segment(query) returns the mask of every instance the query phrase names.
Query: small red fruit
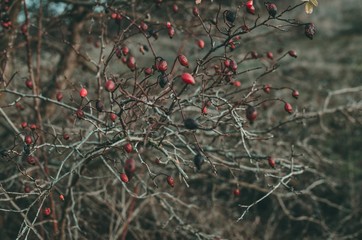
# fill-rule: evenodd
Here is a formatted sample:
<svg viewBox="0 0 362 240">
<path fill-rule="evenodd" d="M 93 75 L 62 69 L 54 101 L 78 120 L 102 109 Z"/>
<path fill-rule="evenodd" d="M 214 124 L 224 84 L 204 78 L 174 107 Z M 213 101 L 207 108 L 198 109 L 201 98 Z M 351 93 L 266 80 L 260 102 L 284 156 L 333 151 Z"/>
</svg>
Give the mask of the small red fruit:
<svg viewBox="0 0 362 240">
<path fill-rule="evenodd" d="M 121 48 L 122 53 L 124 56 L 128 55 L 129 51 L 129 48 L 125 46 Z"/>
<path fill-rule="evenodd" d="M 113 92 L 115 90 L 116 86 L 113 80 L 109 80 L 107 81 L 106 81 L 105 85 L 105 89 L 109 92 Z"/>
<path fill-rule="evenodd" d="M 268 53 L 267 51 L 267 58 L 271 59 L 272 61 L 273 59 L 273 53 L 269 51 Z"/>
<path fill-rule="evenodd" d="M 31 188 L 27 185 L 24 187 L 24 192 L 27 193 L 31 192 Z"/>
<path fill-rule="evenodd" d="M 297 58 L 297 54 L 295 50 L 291 50 L 287 52 L 289 53 L 288 54 L 292 57 Z"/>
<path fill-rule="evenodd" d="M 269 94 L 271 91 L 271 86 L 269 84 L 265 84 L 263 88 L 264 92 Z"/>
<path fill-rule="evenodd" d="M 201 112 L 203 113 L 201 114 L 207 115 L 208 114 L 208 110 L 206 106 L 207 105 L 203 106 Z"/>
<path fill-rule="evenodd" d="M 275 166 L 276 164 L 274 159 L 270 156 L 268 158 L 268 163 L 270 167 L 275 168 Z"/>
<path fill-rule="evenodd" d="M 136 164 L 134 159 L 132 158 L 130 158 L 125 161 L 125 165 L 124 168 L 127 175 L 128 176 L 130 176 L 135 172 L 136 168 Z"/>
<path fill-rule="evenodd" d="M 198 16 L 199 14 L 199 10 L 195 5 L 193 8 L 193 14 L 194 16 Z"/>
<path fill-rule="evenodd" d="M 293 108 L 292 108 L 291 104 L 286 102 L 284 106 L 285 111 L 289 113 L 292 113 L 293 112 Z"/>
<path fill-rule="evenodd" d="M 33 124 L 29 124 L 31 125 L 29 126 L 32 131 L 33 129 L 33 131 L 37 129 L 37 128 L 36 124 L 32 123 Z"/>
<path fill-rule="evenodd" d="M 240 81 L 233 81 L 233 85 L 236 87 L 240 87 L 241 85 Z"/>
<path fill-rule="evenodd" d="M 122 181 L 122 182 L 127 183 L 129 182 L 129 179 L 126 173 L 122 173 L 121 172 L 120 177 Z"/>
<path fill-rule="evenodd" d="M 78 109 L 76 112 L 76 115 L 78 119 L 83 119 L 85 115 L 82 109 Z"/>
<path fill-rule="evenodd" d="M 27 79 L 25 82 L 25 85 L 30 89 L 34 88 L 33 87 L 33 83 L 31 79 Z"/>
<path fill-rule="evenodd" d="M 227 68 L 231 67 L 230 66 L 230 61 L 231 60 L 228 59 L 224 60 L 224 66 Z"/>
<path fill-rule="evenodd" d="M 32 142 L 32 137 L 28 135 L 27 134 L 24 138 L 25 143 L 28 145 L 32 144 L 33 140 Z"/>
<path fill-rule="evenodd" d="M 82 88 L 79 92 L 80 97 L 85 98 L 86 97 L 88 93 L 86 89 L 84 88 Z"/>
<path fill-rule="evenodd" d="M 127 60 L 127 65 L 129 69 L 134 70 L 135 70 L 136 66 L 136 61 L 134 57 L 132 56 L 130 56 Z"/>
<path fill-rule="evenodd" d="M 158 63 L 157 68 L 159 71 L 163 72 L 167 71 L 168 67 L 167 61 L 163 60 L 162 60 Z"/>
<path fill-rule="evenodd" d="M 250 0 L 246 2 L 246 7 L 249 8 L 253 6 L 253 0 Z"/>
<path fill-rule="evenodd" d="M 22 128 L 26 128 L 28 124 L 26 123 L 28 122 L 22 122 L 21 125 Z"/>
<path fill-rule="evenodd" d="M 203 49 L 205 46 L 205 42 L 201 39 L 200 38 L 197 42 L 197 44 L 199 47 L 199 48 Z"/>
<path fill-rule="evenodd" d="M 166 28 L 169 29 L 173 26 L 172 25 L 169 21 L 167 22 L 166 23 Z"/>
<path fill-rule="evenodd" d="M 63 139 L 65 140 L 69 140 L 70 138 L 69 134 L 65 133 L 63 135 Z"/>
<path fill-rule="evenodd" d="M 233 190 L 234 197 L 235 196 L 240 196 L 240 189 L 237 188 Z"/>
<path fill-rule="evenodd" d="M 173 27 L 172 27 L 168 29 L 168 34 L 170 38 L 173 38 L 174 34 L 175 36 L 175 31 Z"/>
<path fill-rule="evenodd" d="M 178 57 L 178 60 L 182 66 L 188 67 L 189 65 L 188 60 L 185 55 L 180 54 Z"/>
<path fill-rule="evenodd" d="M 114 113 L 110 113 L 110 120 L 113 122 L 115 122 L 117 118 L 117 115 Z"/>
<path fill-rule="evenodd" d="M 130 143 L 128 143 L 123 146 L 124 150 L 128 153 L 131 153 L 133 150 L 132 144 Z"/>
<path fill-rule="evenodd" d="M 144 73 L 147 75 L 151 75 L 153 72 L 152 68 L 148 67 L 144 69 Z"/>
<path fill-rule="evenodd" d="M 65 200 L 65 198 L 63 194 L 60 194 L 59 197 L 60 200 L 63 201 Z"/>
<path fill-rule="evenodd" d="M 27 163 L 31 165 L 34 165 L 35 164 L 37 160 L 36 157 L 32 156 L 28 156 L 26 159 Z"/>
<path fill-rule="evenodd" d="M 148 29 L 148 25 L 146 23 L 142 22 L 140 26 L 143 31 L 147 31 Z"/>
<path fill-rule="evenodd" d="M 189 73 L 183 73 L 181 76 L 182 79 L 184 83 L 189 84 L 193 84 L 191 85 L 195 84 L 195 80 L 193 76 Z"/>
<path fill-rule="evenodd" d="M 253 106 L 249 105 L 246 109 L 246 117 L 250 122 L 254 122 L 256 120 L 257 116 L 257 112 L 255 108 Z"/>
<path fill-rule="evenodd" d="M 45 216 L 49 216 L 51 213 L 51 209 L 49 208 L 44 208 L 43 213 Z"/>
<path fill-rule="evenodd" d="M 292 95 L 295 99 L 298 99 L 299 95 L 299 91 L 297 90 L 293 90 Z"/>
<path fill-rule="evenodd" d="M 265 5 L 268 12 L 271 17 L 275 18 L 276 14 L 277 14 L 277 6 L 275 4 L 271 3 L 266 3 Z"/>
<path fill-rule="evenodd" d="M 172 8 L 174 13 L 177 13 L 179 9 L 177 5 L 175 3 Z"/>
<path fill-rule="evenodd" d="M 233 60 L 231 60 L 230 63 L 230 68 L 233 72 L 237 72 L 236 71 L 238 67 L 237 63 Z"/>
<path fill-rule="evenodd" d="M 255 7 L 252 5 L 251 7 L 247 7 L 247 12 L 254 15 L 255 13 Z"/>
<path fill-rule="evenodd" d="M 63 95 L 62 92 L 57 92 L 56 95 L 57 102 L 58 100 L 59 102 L 63 99 Z"/>
<path fill-rule="evenodd" d="M 111 16 L 112 19 L 117 19 L 117 15 L 119 14 L 116 13 L 112 13 Z"/>
<path fill-rule="evenodd" d="M 175 184 L 174 181 L 173 177 L 169 176 L 167 176 L 167 180 L 168 184 L 172 187 L 174 187 Z"/>
</svg>

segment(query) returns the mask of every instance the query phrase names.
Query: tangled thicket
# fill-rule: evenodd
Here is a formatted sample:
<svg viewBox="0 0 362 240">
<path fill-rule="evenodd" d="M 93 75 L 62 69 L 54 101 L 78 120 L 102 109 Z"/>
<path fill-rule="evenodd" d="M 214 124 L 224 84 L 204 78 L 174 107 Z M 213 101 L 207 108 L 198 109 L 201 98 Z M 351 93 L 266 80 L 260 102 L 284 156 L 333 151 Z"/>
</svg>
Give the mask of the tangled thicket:
<svg viewBox="0 0 362 240">
<path fill-rule="evenodd" d="M 236 239 L 251 238 L 278 239 L 306 235 L 310 238 L 343 236 L 360 237 L 358 196 L 354 190 L 335 180 L 336 166 L 345 168 L 342 162 L 332 162 L 319 147 L 327 143 L 327 133 L 343 115 L 352 123 L 361 123 L 361 101 L 346 103 L 335 97 L 347 94 L 356 98 L 361 93 L 362 87 L 347 88 L 328 93 L 321 107 L 308 107 L 306 94 L 311 87 L 285 79 L 302 77 L 304 69 L 292 69 L 290 63 L 298 60 L 298 52 L 283 47 L 287 38 L 313 39 L 316 27 L 302 14 L 305 2 L 278 1 L 277 6 L 257 1 L 203 1 L 199 6 L 192 1 L 102 1 L 45 1 L 40 5 L 17 1 L 2 1 L 1 62 L 1 190 L 0 239 L 217 239 L 221 238 Z M 349 195 L 353 201 L 345 202 L 345 195 Z"/>
</svg>

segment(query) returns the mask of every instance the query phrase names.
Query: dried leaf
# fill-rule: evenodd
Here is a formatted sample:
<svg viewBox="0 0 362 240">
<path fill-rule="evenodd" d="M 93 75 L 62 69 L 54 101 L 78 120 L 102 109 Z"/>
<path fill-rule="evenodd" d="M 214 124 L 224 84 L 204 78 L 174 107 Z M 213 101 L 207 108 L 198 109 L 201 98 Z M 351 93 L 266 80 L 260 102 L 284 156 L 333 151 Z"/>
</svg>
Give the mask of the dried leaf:
<svg viewBox="0 0 362 240">
<path fill-rule="evenodd" d="M 306 2 L 305 8 L 305 12 L 308 14 L 312 14 L 314 5 L 309 2 L 307 4 Z"/>
</svg>

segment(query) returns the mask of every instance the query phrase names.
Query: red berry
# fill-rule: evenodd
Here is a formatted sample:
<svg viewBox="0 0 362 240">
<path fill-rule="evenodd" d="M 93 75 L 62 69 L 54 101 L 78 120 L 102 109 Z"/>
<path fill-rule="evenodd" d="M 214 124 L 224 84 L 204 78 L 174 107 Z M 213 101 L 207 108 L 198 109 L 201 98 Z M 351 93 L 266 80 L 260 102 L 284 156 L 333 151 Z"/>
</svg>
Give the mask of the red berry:
<svg viewBox="0 0 362 240">
<path fill-rule="evenodd" d="M 224 64 L 226 68 L 229 68 L 230 66 L 230 61 L 231 60 L 228 59 L 224 60 Z"/>
<path fill-rule="evenodd" d="M 181 76 L 182 79 L 184 83 L 189 84 L 193 84 L 191 85 L 195 84 L 195 80 L 193 76 L 191 74 L 187 73 L 183 73 Z"/>
<path fill-rule="evenodd" d="M 129 179 L 126 173 L 122 173 L 121 172 L 120 177 L 122 181 L 122 182 L 127 183 L 129 182 Z"/>
<path fill-rule="evenodd" d="M 178 57 L 178 60 L 182 66 L 188 67 L 189 65 L 188 60 L 185 55 L 180 54 Z"/>
<path fill-rule="evenodd" d="M 37 129 L 37 128 L 36 124 L 32 123 L 33 124 L 29 124 L 31 125 L 29 126 L 32 131 L 33 129 L 33 131 Z"/>
<path fill-rule="evenodd" d="M 257 112 L 255 108 L 253 106 L 249 105 L 246 109 L 246 118 L 251 122 L 255 121 L 257 117 Z"/>
<path fill-rule="evenodd" d="M 293 90 L 292 95 L 295 99 L 298 99 L 299 95 L 299 91 L 297 90 Z"/>
<path fill-rule="evenodd" d="M 174 13 L 177 13 L 179 9 L 177 5 L 175 3 L 172 8 Z"/>
<path fill-rule="evenodd" d="M 159 71 L 163 72 L 167 71 L 168 67 L 167 61 L 163 60 L 162 60 L 158 63 L 157 68 Z"/>
<path fill-rule="evenodd" d="M 27 163 L 31 165 L 34 165 L 35 164 L 37 160 L 36 157 L 32 156 L 28 156 L 26 159 Z"/>
<path fill-rule="evenodd" d="M 59 197 L 60 200 L 63 201 L 65 200 L 65 198 L 63 194 L 60 194 Z"/>
<path fill-rule="evenodd" d="M 199 14 L 199 10 L 195 5 L 193 8 L 193 14 L 194 16 L 198 16 Z"/>
<path fill-rule="evenodd" d="M 233 60 L 231 60 L 230 63 L 230 67 L 233 72 L 237 72 L 236 71 L 238 67 L 237 63 Z"/>
<path fill-rule="evenodd" d="M 49 216 L 51 213 L 51 209 L 49 208 L 44 208 L 43 213 L 45 216 Z"/>
<path fill-rule="evenodd" d="M 28 145 L 32 144 L 32 137 L 28 135 L 27 134 L 24 138 L 25 143 Z"/>
<path fill-rule="evenodd" d="M 57 92 L 56 95 L 57 102 L 58 100 L 60 102 L 63 98 L 63 94 L 61 92 Z"/>
<path fill-rule="evenodd" d="M 238 87 L 242 86 L 241 85 L 240 81 L 234 81 L 233 84 L 234 86 Z"/>
<path fill-rule="evenodd" d="M 122 53 L 124 56 L 128 55 L 129 51 L 129 48 L 125 46 L 121 48 Z"/>
<path fill-rule="evenodd" d="M 85 115 L 82 109 L 78 109 L 76 112 L 76 115 L 78 119 L 83 119 Z"/>
<path fill-rule="evenodd" d="M 166 26 L 168 30 L 169 29 L 172 27 L 172 24 L 169 22 L 166 22 Z"/>
<path fill-rule="evenodd" d="M 208 110 L 206 106 L 206 105 L 202 107 L 202 112 L 201 110 L 202 114 L 207 115 L 208 114 Z"/>
<path fill-rule="evenodd" d="M 144 69 L 144 73 L 147 75 L 151 75 L 153 72 L 152 68 L 148 67 Z"/>
<path fill-rule="evenodd" d="M 199 48 L 203 49 L 205 46 L 205 42 L 201 39 L 200 38 L 197 42 L 197 44 L 199 47 Z"/>
<path fill-rule="evenodd" d="M 173 27 L 172 27 L 168 29 L 168 34 L 170 38 L 173 38 L 174 34 L 175 36 L 175 31 Z"/>
<path fill-rule="evenodd" d="M 115 113 L 111 113 L 110 115 L 109 113 L 109 120 L 110 118 L 112 122 L 115 122 L 117 119 L 117 115 Z"/>
<path fill-rule="evenodd" d="M 82 88 L 79 92 L 80 97 L 85 98 L 86 97 L 88 93 L 86 89 L 84 88 Z"/>
<path fill-rule="evenodd" d="M 65 140 L 69 140 L 70 138 L 69 134 L 65 133 L 63 135 L 63 139 Z"/>
<path fill-rule="evenodd" d="M 25 85 L 30 89 L 34 88 L 33 87 L 33 83 L 31 79 L 27 79 L 25 82 Z"/>
<path fill-rule="evenodd" d="M 134 159 L 132 158 L 130 158 L 125 161 L 125 165 L 124 168 L 127 175 L 130 176 L 135 172 L 136 168 L 136 164 Z"/>
<path fill-rule="evenodd" d="M 253 0 L 250 0 L 246 2 L 246 7 L 249 8 L 253 6 Z"/>
<path fill-rule="evenodd" d="M 124 57 L 121 57 L 122 64 L 123 62 L 124 64 L 127 63 L 127 58 L 123 56 Z"/>
<path fill-rule="evenodd" d="M 112 19 L 116 19 L 118 14 L 116 13 L 112 13 L 111 16 Z"/>
<path fill-rule="evenodd" d="M 277 6 L 275 4 L 271 3 L 266 3 L 265 6 L 266 4 L 266 8 L 268 12 L 271 17 L 275 18 L 275 17 L 277 13 Z"/>
<path fill-rule="evenodd" d="M 255 13 L 255 7 L 252 5 L 251 7 L 247 7 L 247 12 L 249 12 L 249 13 L 254 15 Z"/>
<path fill-rule="evenodd" d="M 127 65 L 129 69 L 134 70 L 135 70 L 136 66 L 136 62 L 134 57 L 132 56 L 130 56 L 127 60 Z"/>
<path fill-rule="evenodd" d="M 263 88 L 264 92 L 266 93 L 270 93 L 271 91 L 271 86 L 269 84 L 265 84 Z"/>
<path fill-rule="evenodd" d="M 109 80 L 107 81 L 106 81 L 105 85 L 105 89 L 109 92 L 113 92 L 115 90 L 116 86 L 113 80 Z"/>
<path fill-rule="evenodd" d="M 24 187 L 24 192 L 27 193 L 31 192 L 31 188 L 27 185 Z"/>
<path fill-rule="evenodd" d="M 284 106 L 285 111 L 289 113 L 292 113 L 293 112 L 293 108 L 292 108 L 291 104 L 286 102 Z"/>
<path fill-rule="evenodd" d="M 130 143 L 128 143 L 123 146 L 124 150 L 128 153 L 131 153 L 133 150 L 132 144 Z"/>
<path fill-rule="evenodd" d="M 167 176 L 167 180 L 168 184 L 172 187 L 174 187 L 175 184 L 174 181 L 173 177 L 169 176 Z"/>
<path fill-rule="evenodd" d="M 148 25 L 146 23 L 142 22 L 140 26 L 143 31 L 147 31 L 148 29 Z"/>
<path fill-rule="evenodd" d="M 270 156 L 268 158 L 268 163 L 270 167 L 275 168 L 275 166 L 276 164 L 274 159 Z"/>
<path fill-rule="evenodd" d="M 269 51 L 268 53 L 267 51 L 267 58 L 271 59 L 272 61 L 273 59 L 273 53 Z"/>
<path fill-rule="evenodd" d="M 289 53 L 288 54 L 292 57 L 297 58 L 297 54 L 295 50 L 291 50 L 287 52 Z"/>
<path fill-rule="evenodd" d="M 235 196 L 240 196 L 240 189 L 237 188 L 233 190 L 234 197 Z"/>
<path fill-rule="evenodd" d="M 22 122 L 21 125 L 22 128 L 26 128 L 28 124 L 26 123 L 28 122 Z"/>
</svg>

